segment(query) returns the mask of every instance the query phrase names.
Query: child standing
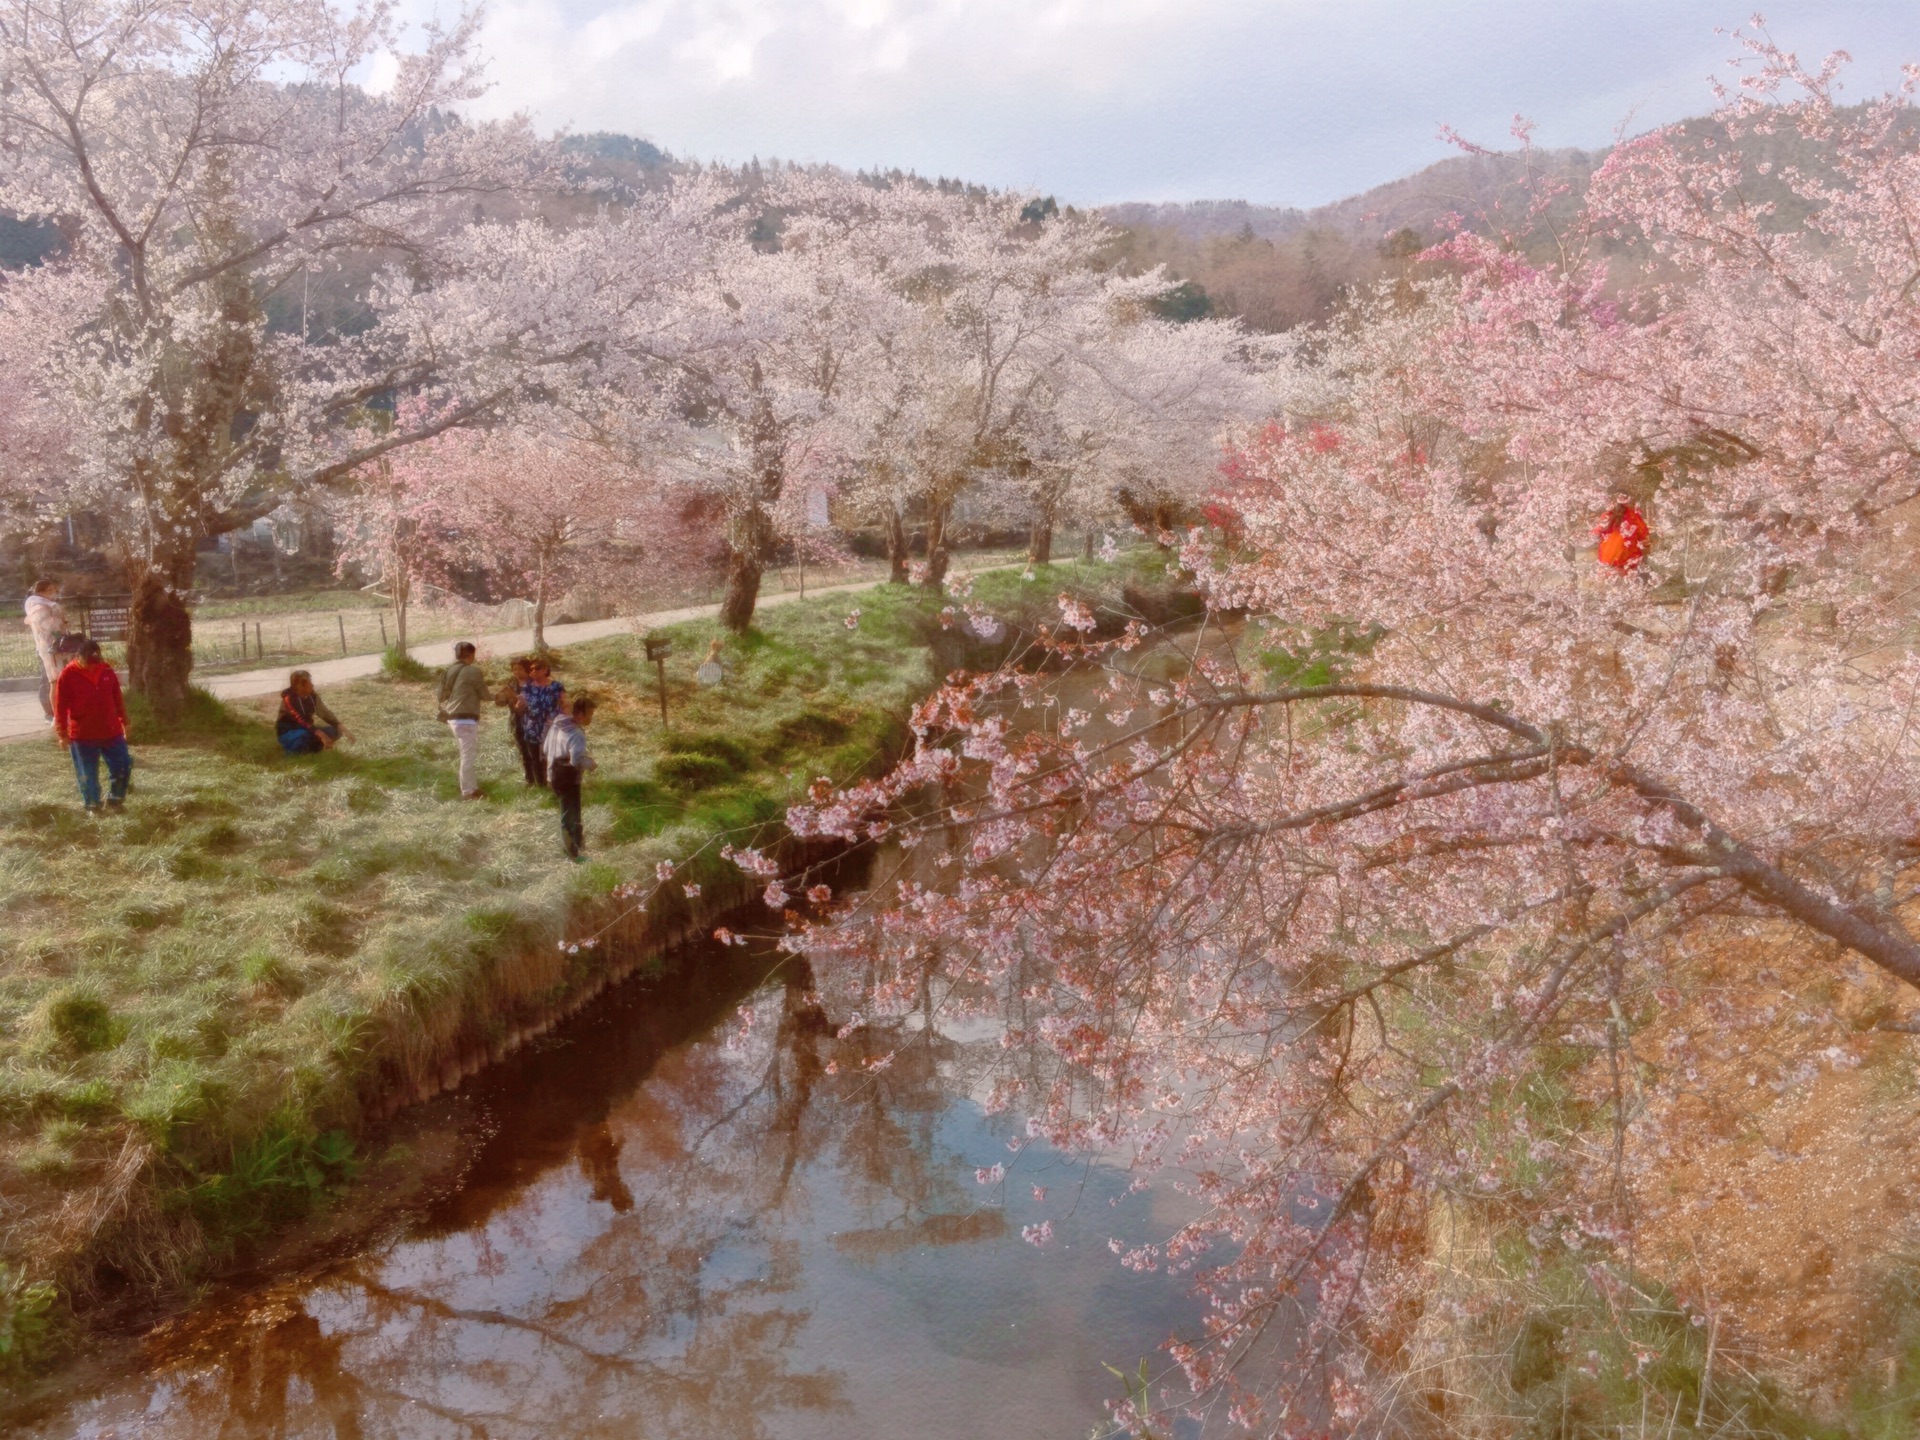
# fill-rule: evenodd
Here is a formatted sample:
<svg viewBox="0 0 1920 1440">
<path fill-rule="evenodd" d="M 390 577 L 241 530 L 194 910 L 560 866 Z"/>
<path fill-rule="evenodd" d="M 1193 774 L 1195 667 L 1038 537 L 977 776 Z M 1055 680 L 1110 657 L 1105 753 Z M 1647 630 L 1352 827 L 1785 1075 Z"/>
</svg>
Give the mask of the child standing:
<svg viewBox="0 0 1920 1440">
<path fill-rule="evenodd" d="M 53 688 L 56 734 L 69 749 L 86 812 L 98 815 L 102 805 L 99 770 L 102 759 L 106 762 L 111 782 L 105 805 L 116 811 L 123 805 L 130 779 L 131 761 L 126 739 L 127 717 L 118 675 L 104 660 L 99 642 L 89 638 L 83 642 L 76 658 L 62 669 Z"/>
<path fill-rule="evenodd" d="M 576 862 L 583 861 L 582 783 L 586 771 L 596 767 L 596 762 L 588 755 L 585 729 L 591 722 L 596 705 L 592 699 L 581 695 L 572 701 L 569 713 L 554 716 L 546 730 L 542 746 L 549 785 L 560 800 L 563 842 L 567 856 Z"/>
</svg>

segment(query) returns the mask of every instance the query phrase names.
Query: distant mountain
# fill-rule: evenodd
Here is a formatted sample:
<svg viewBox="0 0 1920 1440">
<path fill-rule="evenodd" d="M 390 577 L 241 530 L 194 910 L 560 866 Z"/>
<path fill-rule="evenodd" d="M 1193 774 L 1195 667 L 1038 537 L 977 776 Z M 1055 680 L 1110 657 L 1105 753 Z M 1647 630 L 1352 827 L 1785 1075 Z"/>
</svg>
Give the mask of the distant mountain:
<svg viewBox="0 0 1920 1440">
<path fill-rule="evenodd" d="M 1154 204 L 1128 203 L 1105 207 L 1100 213 L 1113 225 L 1168 232 L 1190 242 L 1223 237 L 1280 241 L 1312 230 L 1333 231 L 1378 240 L 1408 229 L 1424 239 L 1439 233 L 1439 227 L 1451 213 L 1470 219 L 1487 211 L 1525 179 L 1529 170 L 1568 177 L 1581 187 L 1607 153 L 1564 149 L 1531 153 L 1464 154 L 1444 159 L 1414 174 L 1312 209 L 1261 205 L 1236 200 Z"/>
<path fill-rule="evenodd" d="M 1546 211 L 1550 228 L 1572 218 L 1609 150 L 1565 149 L 1524 153 L 1462 154 L 1343 200 L 1310 209 L 1258 205 L 1240 201 L 1112 205 L 1100 213 L 1121 231 L 1115 261 L 1138 269 L 1161 263 L 1189 286 L 1184 313 L 1232 314 L 1258 329 L 1276 331 L 1326 320 L 1354 290 L 1404 269 L 1410 257 L 1446 235 L 1454 217 L 1475 231 L 1520 224 L 1530 177 L 1565 181 L 1568 189 Z M 1807 218 L 1807 205 L 1783 180 L 1793 170 L 1819 174 L 1829 161 L 1824 147 L 1786 126 L 1772 136 L 1751 136 L 1744 142 L 1742 191 L 1750 202 L 1771 206 L 1770 223 L 1784 232 L 1800 228 Z M 1678 126 L 1682 144 L 1726 140 L 1716 121 L 1701 116 Z M 1897 143 L 1920 148 L 1920 115 L 1909 113 L 1897 134 Z M 1537 262 L 1550 258 L 1552 238 L 1538 228 L 1524 247 Z M 1616 271 L 1616 284 L 1634 284 L 1632 266 Z M 1601 242 L 1618 251 L 1624 242 Z"/>
<path fill-rule="evenodd" d="M 1305 209 L 1220 199 L 1179 204 L 1115 204 L 1098 212 L 1118 230 L 1111 261 L 1134 271 L 1164 265 L 1183 283 L 1165 312 L 1182 320 L 1213 313 L 1240 316 L 1253 328 L 1272 332 L 1326 320 L 1357 289 L 1405 270 L 1412 257 L 1445 235 L 1455 216 L 1470 228 L 1489 229 L 1501 212 L 1518 217 L 1525 182 L 1542 175 L 1567 182 L 1567 192 L 1548 211 L 1549 220 L 1570 217 L 1608 151 L 1564 150 L 1453 155 L 1406 177 L 1329 204 Z M 501 196 L 472 204 L 471 219 L 510 221 L 538 214 L 559 225 L 579 222 L 608 204 L 618 206 L 667 182 L 686 167 L 651 141 L 613 131 L 560 137 L 567 172 L 577 186 L 540 195 Z M 275 328 L 349 335 L 372 320 L 365 300 L 374 270 L 386 257 L 356 256 L 290 283 L 266 302 Z M 1788 166 L 1819 168 L 1824 159 L 1817 148 L 1786 135 L 1749 142 L 1748 193 L 1775 206 L 1775 223 L 1788 229 L 1804 222 L 1804 206 L 1779 180 Z M 0 269 L 35 263 L 59 247 L 58 231 L 0 214 Z M 977 188 L 957 179 L 924 180 L 910 171 L 861 172 L 871 183 L 923 183 L 963 192 Z M 1702 138 L 1717 132 L 1715 121 L 1687 121 L 1682 132 Z M 1908 142 L 1920 144 L 1920 119 L 1905 129 Z M 749 180 L 760 169 L 757 160 L 740 169 Z"/>
<path fill-rule="evenodd" d="M 670 165 L 672 156 L 647 140 L 612 132 L 593 132 L 588 134 L 564 136 L 559 145 L 564 152 L 629 165 L 637 169 L 654 169 Z"/>
<path fill-rule="evenodd" d="M 1326 320 L 1354 290 L 1403 269 L 1412 256 L 1445 236 L 1456 215 L 1471 228 L 1480 225 L 1532 175 L 1545 174 L 1571 181 L 1571 193 L 1555 207 L 1569 210 L 1606 154 L 1570 149 L 1559 151 L 1457 155 L 1412 175 L 1312 209 L 1258 205 L 1242 201 L 1205 201 L 1182 204 L 1118 204 L 1099 212 L 1122 233 L 1115 250 L 1118 263 L 1140 270 L 1162 263 L 1190 288 L 1188 312 L 1236 315 L 1257 330 L 1278 331 Z"/>
<path fill-rule="evenodd" d="M 40 263 L 60 247 L 62 240 L 59 230 L 50 222 L 25 221 L 0 210 L 0 269 L 17 269 Z"/>
</svg>

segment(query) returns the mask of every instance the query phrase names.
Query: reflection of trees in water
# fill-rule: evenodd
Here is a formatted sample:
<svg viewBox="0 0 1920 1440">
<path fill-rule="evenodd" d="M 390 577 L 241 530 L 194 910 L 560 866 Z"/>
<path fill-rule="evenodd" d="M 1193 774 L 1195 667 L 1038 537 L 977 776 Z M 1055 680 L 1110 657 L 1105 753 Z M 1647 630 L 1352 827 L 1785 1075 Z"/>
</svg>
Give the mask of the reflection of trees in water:
<svg viewBox="0 0 1920 1440">
<path fill-rule="evenodd" d="M 337 1440 L 416 1435 L 527 1436 L 721 1436 L 752 1440 L 770 1433 L 767 1420 L 784 1409 L 830 1410 L 841 1404 L 837 1376 L 793 1373 L 781 1358 L 807 1314 L 791 1308 L 739 1309 L 709 1298 L 679 1354 L 661 1359 L 604 1348 L 566 1302 L 540 1307 L 538 1319 L 495 1309 L 458 1305 L 424 1287 L 404 1289 L 356 1274 L 317 1296 L 327 1321 L 304 1309 L 252 1318 L 221 1337 L 218 1367 L 189 1377 L 169 1376 L 175 1400 L 143 1433 L 216 1434 L 223 1440 L 264 1440 L 330 1434 Z"/>
<path fill-rule="evenodd" d="M 1000 1234 L 998 1210 L 974 1211 L 972 1195 L 936 1160 L 935 1129 L 949 1097 L 939 1072 L 956 1048 L 929 1028 L 859 1027 L 839 1038 L 801 958 L 779 963 L 778 987 L 751 1002 L 755 1023 L 737 1045 L 705 1043 L 650 1056 L 648 1083 L 610 1108 L 604 1093 L 572 1103 L 561 1132 L 539 1136 L 537 1174 L 515 1158 L 511 1194 L 474 1195 L 445 1207 L 431 1234 L 246 1318 L 222 1335 L 202 1326 L 191 1358 L 165 1379 L 177 1400 L 168 1415 L 176 1432 L 244 1437 L 329 1433 L 341 1440 L 392 1435 L 756 1437 L 772 1433 L 781 1411 L 843 1408 L 843 1380 L 833 1371 L 795 1372 L 787 1356 L 810 1311 L 795 1301 L 817 1176 L 881 1222 L 835 1237 L 842 1254 L 870 1260 L 914 1246 L 957 1244 Z M 521 1115 L 503 1114 L 503 1129 L 535 1118 L 556 1122 L 555 1101 L 543 1096 Z M 503 1310 L 473 1301 L 512 1293 Z M 186 1377 L 212 1354 L 217 1364 Z"/>
</svg>

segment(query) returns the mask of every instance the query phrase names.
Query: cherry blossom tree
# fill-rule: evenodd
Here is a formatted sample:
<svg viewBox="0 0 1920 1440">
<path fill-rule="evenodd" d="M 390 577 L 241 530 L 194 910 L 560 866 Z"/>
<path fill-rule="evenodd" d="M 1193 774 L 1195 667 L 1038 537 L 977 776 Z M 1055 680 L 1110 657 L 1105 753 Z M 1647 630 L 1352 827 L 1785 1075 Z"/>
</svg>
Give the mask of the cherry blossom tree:
<svg viewBox="0 0 1920 1440">
<path fill-rule="evenodd" d="M 1174 286 L 1162 272 L 1130 277 L 1101 267 L 1110 232 L 1074 213 L 1033 219 L 1032 197 L 1018 194 L 956 195 L 927 189 L 919 197 L 926 248 L 907 290 L 915 309 L 862 354 L 867 363 L 852 371 L 841 414 L 852 417 L 850 502 L 886 530 L 895 578 L 905 578 L 909 516 L 926 526 L 928 583 L 940 584 L 946 570 L 952 513 L 964 494 L 977 510 L 1029 527 L 1035 559 L 1049 559 L 1054 529 L 1068 514 L 1081 521 L 1116 516 L 1131 490 L 1198 493 L 1218 462 L 1217 438 L 1229 420 L 1262 413 L 1266 400 L 1254 377 L 1272 362 L 1271 346 L 1244 336 L 1233 321 L 1177 326 L 1155 316 L 1152 304 Z"/>
<path fill-rule="evenodd" d="M 859 417 L 843 414 L 850 378 L 902 323 L 908 303 L 902 291 L 921 246 L 915 192 L 868 185 L 831 172 L 792 170 L 751 177 L 716 171 L 682 179 L 645 213 L 631 216 L 609 240 L 639 255 L 658 251 L 662 229 L 697 248 L 662 310 L 637 314 L 620 341 L 632 376 L 621 385 L 628 403 L 624 434 L 670 481 L 715 498 L 725 516 L 729 566 L 721 619 L 736 631 L 750 624 L 763 573 L 797 509 L 784 501 L 794 476 L 832 477 Z"/>
<path fill-rule="evenodd" d="M 678 571 L 686 528 L 659 485 L 596 442 L 573 432 L 565 415 L 527 410 L 512 424 L 486 429 L 458 427 L 366 465 L 337 505 L 344 532 L 341 564 L 380 576 L 394 598 L 404 650 L 406 606 L 417 581 L 452 587 L 465 577 L 482 576 L 491 590 L 529 600 L 536 648 L 546 649 L 545 626 L 550 602 L 583 583 L 620 597 Z"/>
<path fill-rule="evenodd" d="M 451 431 L 436 441 L 435 464 L 442 470 L 437 515 L 453 536 L 452 552 L 457 561 L 484 571 L 493 587 L 519 594 L 532 601 L 534 648 L 546 650 L 545 625 L 549 602 L 580 583 L 592 581 L 615 592 L 638 581 L 647 539 L 662 533 L 649 519 L 648 496 L 640 475 L 596 445 L 536 419 L 496 431 Z"/>
<path fill-rule="evenodd" d="M 1112 286 L 1076 345 L 1049 405 L 1032 415 L 1008 478 L 1030 528 L 1030 559 L 1039 564 L 1050 560 L 1055 527 L 1069 518 L 1084 526 L 1125 518 L 1134 522 L 1178 514 L 1196 516 L 1217 483 L 1222 441 L 1229 427 L 1262 419 L 1276 403 L 1275 367 L 1287 344 L 1244 332 L 1238 322 L 1201 320 L 1174 325 L 1141 304 L 1141 292 L 1162 293 L 1172 283 L 1158 274 Z"/>
<path fill-rule="evenodd" d="M 1028 219 L 1030 195 L 942 196 L 936 255 L 920 289 L 922 321 L 890 357 L 896 398 L 891 412 L 913 425 L 902 450 L 926 531 L 927 583 L 942 584 L 949 561 L 949 532 L 956 500 L 983 475 L 1046 476 L 1070 465 L 1072 443 L 1052 413 L 1083 343 L 1093 343 L 1124 282 L 1093 268 L 1108 237 L 1104 226 L 1078 215 Z M 1143 300 L 1160 286 L 1157 276 L 1131 283 Z"/>
<path fill-rule="evenodd" d="M 1173 1349 L 1195 1394 L 1226 1397 L 1235 1423 L 1262 1434 L 1348 1433 L 1391 1412 L 1389 1372 L 1410 1362 L 1429 1301 L 1428 1242 L 1442 1216 L 1479 1216 L 1525 1239 L 1522 1270 L 1567 1265 L 1609 1297 L 1634 1283 L 1635 1233 L 1658 1174 L 1699 1141 L 1697 1098 L 1722 1039 L 1797 1010 L 1778 1052 L 1740 1064 L 1787 1090 L 1872 1043 L 1761 962 L 1721 969 L 1709 1026 L 1690 1008 L 1709 954 L 1757 954 L 1798 937 L 1794 963 L 1844 975 L 1849 954 L 1881 974 L 1897 1014 L 1920 983 L 1920 946 L 1910 928 L 1920 806 L 1910 524 L 1920 485 L 1920 316 L 1911 299 L 1920 252 L 1907 220 L 1920 196 L 1911 89 L 1852 111 L 1834 104 L 1835 64 L 1809 72 L 1762 37 L 1710 130 L 1663 131 L 1616 148 L 1544 267 L 1511 245 L 1462 237 L 1427 258 L 1440 274 L 1384 294 L 1299 365 L 1283 422 L 1247 430 L 1222 479 L 1239 535 L 1193 530 L 1181 555 L 1217 616 L 1177 682 L 1130 665 L 1143 632 L 1097 642 L 1093 617 L 1070 599 L 1044 642 L 1079 674 L 1008 672 L 956 680 L 918 711 L 914 753 L 887 779 L 837 792 L 825 782 L 789 817 L 797 833 L 910 847 L 896 882 L 795 941 L 869 1006 L 912 1008 L 931 986 L 1053 1052 L 1053 1067 L 1006 1076 L 995 1103 L 1025 1109 L 1034 1134 L 1172 1171 L 1201 1200 L 1194 1219 L 1122 1261 L 1192 1276 L 1214 1300 L 1206 1330 Z M 1645 564 L 1627 575 L 1598 563 L 1591 528 L 1624 493 L 1653 526 Z M 1771 167 L 1787 139 L 1821 162 Z"/>
<path fill-rule="evenodd" d="M 408 654 L 408 620 L 417 585 L 446 583 L 453 546 L 453 523 L 447 509 L 462 480 L 464 455 L 451 430 L 419 444 L 383 455 L 363 465 L 348 485 L 336 492 L 332 509 L 337 543 L 336 571 L 370 575 L 385 588 L 395 610 L 397 651 Z M 418 397 L 409 400 L 392 423 L 416 429 L 429 428 L 428 402 Z"/>
<path fill-rule="evenodd" d="M 37 384 L 37 348 L 54 327 L 27 305 L 9 303 L 7 280 L 0 278 L 0 314 L 0 517 L 31 530 L 65 509 L 66 478 L 72 462 L 72 434 L 60 407 L 50 401 Z M 39 296 L 43 304 L 62 311 L 71 298 L 55 293 Z"/>
<path fill-rule="evenodd" d="M 421 435 L 391 430 L 359 454 L 338 451 L 337 429 L 371 399 L 427 382 L 447 361 L 435 338 L 386 322 L 355 338 L 282 334 L 267 325 L 266 301 L 296 279 L 352 255 L 381 257 L 404 266 L 403 288 L 422 288 L 444 271 L 457 210 L 540 174 L 543 154 L 523 124 L 470 125 L 452 108 L 479 93 L 472 16 L 429 27 L 406 49 L 388 6 L 263 8 L 249 0 L 61 0 L 0 5 L 0 134 L 8 152 L 0 203 L 19 215 L 57 217 L 68 232 L 65 258 L 11 281 L 5 303 L 49 319 L 55 312 L 32 293 L 83 281 L 92 294 L 75 324 L 42 335 L 36 384 L 77 437 L 73 489 L 114 524 L 134 595 L 128 662 L 133 684 L 164 710 L 184 699 L 191 656 L 187 595 L 201 541 L 245 525 L 308 486 L 327 483 Z M 353 77 L 379 63 L 393 78 L 378 96 L 361 89 Z M 447 411 L 436 423 L 461 424 L 475 415 Z M 515 336 L 518 352 L 541 351 L 537 340 Z M 496 392 L 471 388 L 481 412 Z"/>
</svg>

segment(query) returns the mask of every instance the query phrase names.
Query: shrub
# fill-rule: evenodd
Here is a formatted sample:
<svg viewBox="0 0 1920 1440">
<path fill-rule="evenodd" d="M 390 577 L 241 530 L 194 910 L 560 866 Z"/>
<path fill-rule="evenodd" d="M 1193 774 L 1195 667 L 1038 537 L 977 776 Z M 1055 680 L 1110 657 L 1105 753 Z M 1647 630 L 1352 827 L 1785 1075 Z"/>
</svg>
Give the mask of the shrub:
<svg viewBox="0 0 1920 1440">
<path fill-rule="evenodd" d="M 387 648 L 382 657 L 381 674 L 390 679 L 405 682 L 425 682 L 433 679 L 435 673 L 432 668 L 395 646 Z"/>
<path fill-rule="evenodd" d="M 846 720 L 830 712 L 813 707 L 809 707 L 779 723 L 777 733 L 782 751 L 834 745 L 845 739 L 851 728 Z"/>
<path fill-rule="evenodd" d="M 659 781 L 678 790 L 693 791 L 723 784 L 735 777 L 735 770 L 723 760 L 702 753 L 681 753 L 664 756 L 655 764 L 655 774 Z"/>
<path fill-rule="evenodd" d="M 202 1176 L 186 1193 L 188 1204 L 216 1235 L 239 1236 L 253 1232 L 266 1220 L 302 1214 L 321 1193 L 349 1177 L 356 1166 L 353 1143 L 344 1132 L 304 1133 L 285 1123 L 276 1123 L 248 1142 L 234 1145 L 228 1171 Z"/>
<path fill-rule="evenodd" d="M 85 1054 L 111 1048 L 116 1039 L 112 1013 L 105 1001 L 89 989 L 77 987 L 58 992 L 48 1003 L 46 1011 L 47 1023 L 54 1034 L 72 1050 Z"/>
<path fill-rule="evenodd" d="M 56 1287 L 44 1282 L 32 1283 L 0 1262 L 0 1370 L 17 1373 L 31 1366 L 48 1339 L 52 1311 L 57 1295 Z"/>
<path fill-rule="evenodd" d="M 241 962 L 242 977 L 251 985 L 285 995 L 297 994 L 301 988 L 297 971 L 285 958 L 273 952 L 257 951 L 246 955 Z"/>
<path fill-rule="evenodd" d="M 750 769 L 753 762 L 752 752 L 747 746 L 729 736 L 713 732 L 687 731 L 670 733 L 662 743 L 670 755 L 701 755 L 725 763 L 733 774 L 741 774 Z"/>
</svg>

